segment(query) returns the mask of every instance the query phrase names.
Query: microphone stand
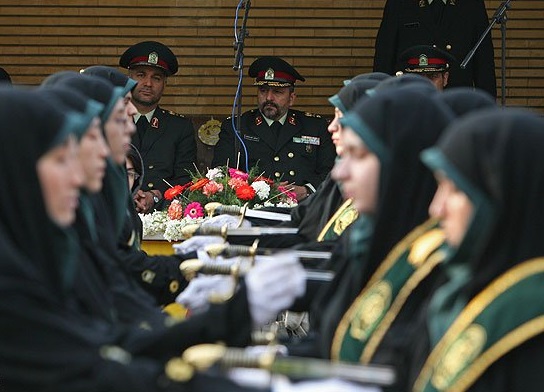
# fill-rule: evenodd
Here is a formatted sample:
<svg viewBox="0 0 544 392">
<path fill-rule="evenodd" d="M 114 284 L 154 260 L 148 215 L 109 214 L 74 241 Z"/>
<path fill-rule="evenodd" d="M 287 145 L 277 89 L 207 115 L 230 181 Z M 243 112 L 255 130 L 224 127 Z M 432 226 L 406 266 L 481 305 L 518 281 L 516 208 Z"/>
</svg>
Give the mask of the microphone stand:
<svg viewBox="0 0 544 392">
<path fill-rule="evenodd" d="M 245 0 L 245 2 L 242 6 L 245 10 L 242 25 L 238 32 L 237 38 L 233 45 L 236 51 L 233 70 L 241 73 L 240 80 L 243 76 L 243 60 L 244 56 L 243 52 L 245 44 L 245 38 L 250 35 L 246 27 L 250 8 L 251 6 L 251 0 Z M 234 106 L 235 104 L 237 110 L 236 125 L 236 130 L 240 132 L 242 112 L 242 108 L 241 104 L 242 98 L 242 82 L 240 81 L 238 92 L 236 96 Z M 237 138 L 235 138 L 235 156 L 239 156 L 240 144 Z"/>
<path fill-rule="evenodd" d="M 472 58 L 484 39 L 496 23 L 501 24 L 501 104 L 505 106 L 506 94 L 506 26 L 508 18 L 506 12 L 511 7 L 510 4 L 511 0 L 505 0 L 499 7 L 494 14 L 490 23 L 486 30 L 483 32 L 478 41 L 472 49 L 467 55 L 460 65 L 460 69 L 465 69 L 468 63 Z"/>
</svg>

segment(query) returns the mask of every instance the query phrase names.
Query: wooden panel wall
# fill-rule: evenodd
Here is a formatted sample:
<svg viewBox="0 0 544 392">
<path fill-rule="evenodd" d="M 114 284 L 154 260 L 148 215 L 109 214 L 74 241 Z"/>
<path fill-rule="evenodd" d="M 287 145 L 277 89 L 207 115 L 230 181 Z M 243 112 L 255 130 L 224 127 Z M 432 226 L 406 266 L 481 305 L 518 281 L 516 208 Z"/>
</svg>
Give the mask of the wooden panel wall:
<svg viewBox="0 0 544 392">
<path fill-rule="evenodd" d="M 170 79 L 162 105 L 193 117 L 222 118 L 230 113 L 238 76 L 232 69 L 234 58 L 233 42 L 235 10 L 239 0 L 157 0 L 153 1 L 131 0 L 0 0 L 0 65 L 4 66 L 18 84 L 37 85 L 47 74 L 66 69 L 77 70 L 82 67 L 97 64 L 116 65 L 120 54 L 130 45 L 141 40 L 159 40 L 170 46 L 179 57 L 181 71 Z M 374 40 L 380 21 L 385 0 L 252 0 L 247 28 L 245 72 L 253 58 L 262 55 L 279 55 L 291 62 L 308 79 L 298 87 L 298 108 L 328 115 L 332 112 L 326 98 L 337 92 L 343 80 L 359 73 L 371 70 Z M 514 0 L 509 14 L 507 45 L 507 104 L 533 107 L 544 113 L 544 0 Z M 256 94 L 247 75 L 244 79 L 244 110 L 254 106 Z M 493 31 L 498 78 L 500 84 L 500 30 L 497 25 Z M 488 14 L 492 15 L 501 2 L 497 0 L 487 0 Z"/>
</svg>

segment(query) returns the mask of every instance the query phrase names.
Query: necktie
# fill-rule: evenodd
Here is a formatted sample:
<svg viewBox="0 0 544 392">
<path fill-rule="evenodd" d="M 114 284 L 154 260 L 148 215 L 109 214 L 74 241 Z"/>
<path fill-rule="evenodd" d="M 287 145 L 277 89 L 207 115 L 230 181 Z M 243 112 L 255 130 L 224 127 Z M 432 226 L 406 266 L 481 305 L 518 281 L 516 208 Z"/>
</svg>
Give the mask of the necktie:
<svg viewBox="0 0 544 392">
<path fill-rule="evenodd" d="M 147 116 L 141 115 L 136 124 L 137 133 L 139 136 L 141 142 L 143 139 L 149 123 L 146 117 Z"/>
<path fill-rule="evenodd" d="M 270 126 L 271 133 L 276 137 L 280 136 L 279 135 L 280 129 L 282 125 L 281 124 L 279 121 L 274 121 Z"/>
</svg>

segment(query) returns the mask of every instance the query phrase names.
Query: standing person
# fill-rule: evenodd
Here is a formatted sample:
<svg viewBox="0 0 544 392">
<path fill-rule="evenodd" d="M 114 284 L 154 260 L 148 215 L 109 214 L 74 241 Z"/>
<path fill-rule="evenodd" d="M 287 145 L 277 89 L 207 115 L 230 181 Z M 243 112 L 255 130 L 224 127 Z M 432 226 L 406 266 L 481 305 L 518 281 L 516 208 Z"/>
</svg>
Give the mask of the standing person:
<svg viewBox="0 0 544 392">
<path fill-rule="evenodd" d="M 187 171 L 193 169 L 193 165 L 196 160 L 196 143 L 194 137 L 194 129 L 190 120 L 177 113 L 163 109 L 159 105 L 168 77 L 178 72 L 178 61 L 172 51 L 162 43 L 153 41 L 145 41 L 136 44 L 127 49 L 122 55 L 119 61 L 120 66 L 129 69 L 129 77 L 139 82 L 132 93 L 132 100 L 139 112 L 133 117 L 137 127 L 137 131 L 132 138 L 132 142 L 141 153 L 144 164 L 144 175 L 141 189 L 137 193 L 135 199 L 137 211 L 146 213 L 162 207 L 163 192 L 169 187 L 164 180 L 173 185 L 182 185 L 191 180 Z"/>
<path fill-rule="evenodd" d="M 296 96 L 294 82 L 306 80 L 291 65 L 281 58 L 273 56 L 265 56 L 254 60 L 249 69 L 249 76 L 254 77 L 257 94 L 258 108 L 245 112 L 242 116 L 240 123 L 239 136 L 247 149 L 247 154 L 234 132 L 233 128 L 236 118 L 228 118 L 222 124 L 218 142 L 215 148 L 212 166 L 228 165 L 232 167 L 246 167 L 246 159 L 248 169 L 256 165 L 269 177 L 292 184 L 298 200 L 302 200 L 315 191 L 331 170 L 336 156 L 334 146 L 328 133 L 326 120 L 317 115 L 292 109 Z M 235 154 L 239 149 L 240 157 Z"/>
<path fill-rule="evenodd" d="M 414 45 L 435 45 L 439 48 L 448 52 L 459 61 L 462 61 L 488 26 L 488 18 L 483 0 L 386 0 L 382 21 L 376 38 L 374 64 L 374 71 L 381 71 L 392 75 L 400 69 L 397 63 L 401 53 Z M 474 86 L 485 90 L 496 98 L 496 86 L 493 44 L 489 33 L 465 69 L 454 66 L 450 71 L 449 86 Z"/>
<path fill-rule="evenodd" d="M 456 63 L 456 59 L 448 53 L 430 45 L 418 45 L 409 48 L 401 54 L 399 60 L 400 72 L 405 73 L 411 73 L 428 78 L 435 86 L 439 90 L 443 90 L 448 84 L 450 74 L 450 70 Z"/>
</svg>

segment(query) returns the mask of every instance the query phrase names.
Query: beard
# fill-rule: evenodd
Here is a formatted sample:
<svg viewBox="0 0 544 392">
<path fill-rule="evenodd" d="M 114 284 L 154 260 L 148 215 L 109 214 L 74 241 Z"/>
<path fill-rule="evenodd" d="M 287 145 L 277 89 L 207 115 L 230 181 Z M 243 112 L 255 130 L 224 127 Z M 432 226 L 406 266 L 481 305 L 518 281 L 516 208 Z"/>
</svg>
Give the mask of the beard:
<svg viewBox="0 0 544 392">
<path fill-rule="evenodd" d="M 133 93 L 132 100 L 138 104 L 138 105 L 145 106 L 155 106 L 160 101 L 160 97 L 158 98 L 152 98 L 144 100 L 140 96 L 139 92 L 134 91 Z"/>
<path fill-rule="evenodd" d="M 286 113 L 275 103 L 270 101 L 266 101 L 261 104 L 259 108 L 261 112 L 266 117 L 271 120 L 278 120 Z"/>
</svg>

